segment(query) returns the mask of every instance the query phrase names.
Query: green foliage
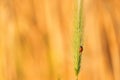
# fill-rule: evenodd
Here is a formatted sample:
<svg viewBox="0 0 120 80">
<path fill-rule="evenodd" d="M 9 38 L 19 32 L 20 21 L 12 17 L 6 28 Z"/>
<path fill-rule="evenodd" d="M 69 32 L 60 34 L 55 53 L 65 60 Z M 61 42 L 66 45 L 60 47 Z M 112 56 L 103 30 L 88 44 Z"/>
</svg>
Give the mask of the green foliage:
<svg viewBox="0 0 120 80">
<path fill-rule="evenodd" d="M 82 52 L 79 52 L 80 45 L 81 46 L 83 46 L 83 0 L 75 0 L 74 11 L 74 28 L 73 43 L 74 57 L 74 66 L 75 74 L 78 80 L 78 75 L 80 71 L 80 66 L 82 53 L 81 55 Z M 81 2 L 80 3 L 80 4 L 77 3 Z"/>
</svg>

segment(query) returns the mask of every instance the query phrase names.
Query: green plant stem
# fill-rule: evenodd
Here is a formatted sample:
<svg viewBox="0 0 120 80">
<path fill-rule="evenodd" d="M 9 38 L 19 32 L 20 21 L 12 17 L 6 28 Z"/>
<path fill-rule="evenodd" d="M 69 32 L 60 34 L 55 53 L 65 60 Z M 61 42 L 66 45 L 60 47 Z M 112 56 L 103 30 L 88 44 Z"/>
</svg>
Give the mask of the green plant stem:
<svg viewBox="0 0 120 80">
<path fill-rule="evenodd" d="M 80 71 L 80 67 L 81 61 L 82 52 L 79 52 L 80 46 L 83 46 L 83 0 L 75 0 L 74 11 L 75 9 L 74 14 L 74 32 L 73 39 L 74 43 L 73 41 L 74 56 L 74 67 L 76 78 L 76 80 L 78 80 L 78 75 Z"/>
<path fill-rule="evenodd" d="M 78 80 L 78 76 L 76 76 L 76 80 Z"/>
</svg>

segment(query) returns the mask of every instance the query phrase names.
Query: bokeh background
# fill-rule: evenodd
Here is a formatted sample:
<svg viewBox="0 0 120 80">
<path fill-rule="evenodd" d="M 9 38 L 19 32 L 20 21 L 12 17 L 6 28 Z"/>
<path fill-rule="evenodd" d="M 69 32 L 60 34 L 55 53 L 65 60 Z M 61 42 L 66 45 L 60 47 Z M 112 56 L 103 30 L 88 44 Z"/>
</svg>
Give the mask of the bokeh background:
<svg viewBox="0 0 120 80">
<path fill-rule="evenodd" d="M 0 80 L 75 80 L 75 77 L 73 63 L 72 42 L 73 28 L 73 24 L 74 0 L 0 0 Z M 79 80 L 120 80 L 120 0 L 84 0 L 84 49 L 82 58 L 81 69 L 79 76 Z"/>
</svg>

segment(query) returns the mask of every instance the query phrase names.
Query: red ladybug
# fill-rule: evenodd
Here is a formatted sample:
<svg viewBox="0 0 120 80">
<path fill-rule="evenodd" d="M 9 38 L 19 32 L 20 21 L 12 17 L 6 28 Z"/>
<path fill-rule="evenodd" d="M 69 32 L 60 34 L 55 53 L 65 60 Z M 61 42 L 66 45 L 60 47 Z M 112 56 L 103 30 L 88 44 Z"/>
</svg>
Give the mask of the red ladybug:
<svg viewBox="0 0 120 80">
<path fill-rule="evenodd" d="M 79 53 L 83 52 L 83 48 L 84 47 L 80 46 L 79 51 Z"/>
</svg>

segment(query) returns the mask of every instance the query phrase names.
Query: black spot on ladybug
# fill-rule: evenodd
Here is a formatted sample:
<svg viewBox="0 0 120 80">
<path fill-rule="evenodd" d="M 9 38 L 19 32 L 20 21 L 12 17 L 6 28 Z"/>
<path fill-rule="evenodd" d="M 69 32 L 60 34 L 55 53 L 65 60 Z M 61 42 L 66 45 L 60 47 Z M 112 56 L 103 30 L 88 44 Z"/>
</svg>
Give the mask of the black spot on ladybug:
<svg viewBox="0 0 120 80">
<path fill-rule="evenodd" d="M 79 53 L 83 52 L 83 46 L 80 46 L 79 51 Z"/>
</svg>

